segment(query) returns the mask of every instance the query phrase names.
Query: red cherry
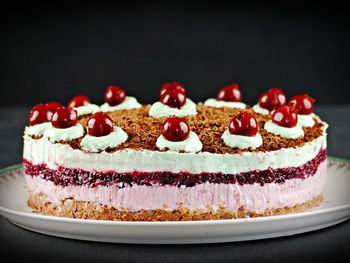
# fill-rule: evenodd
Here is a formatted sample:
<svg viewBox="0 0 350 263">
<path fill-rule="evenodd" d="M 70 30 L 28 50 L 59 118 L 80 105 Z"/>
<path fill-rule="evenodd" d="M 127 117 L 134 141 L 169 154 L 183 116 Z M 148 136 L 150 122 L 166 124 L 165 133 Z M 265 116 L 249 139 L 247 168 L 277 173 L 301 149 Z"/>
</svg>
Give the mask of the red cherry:
<svg viewBox="0 0 350 263">
<path fill-rule="evenodd" d="M 36 104 L 32 109 L 30 112 L 29 117 L 29 123 L 31 126 L 42 123 L 47 122 L 48 122 L 48 109 L 45 105 L 41 104 Z"/>
<path fill-rule="evenodd" d="M 99 112 L 94 115 L 88 119 L 87 126 L 87 130 L 89 135 L 97 137 L 104 136 L 110 134 L 113 130 L 113 123 L 112 119 L 105 113 Z"/>
<path fill-rule="evenodd" d="M 286 103 L 286 97 L 284 93 L 281 89 L 277 88 L 271 88 L 266 92 L 260 95 L 258 102 L 260 107 L 267 109 L 270 111 L 271 111 L 281 106 L 284 106 Z"/>
<path fill-rule="evenodd" d="M 160 96 L 162 96 L 166 91 L 171 90 L 177 90 L 181 92 L 186 96 L 186 91 L 183 85 L 179 82 L 175 82 L 177 81 L 174 82 L 164 83 L 161 88 L 160 91 Z"/>
<path fill-rule="evenodd" d="M 72 108 L 58 108 L 52 116 L 51 121 L 52 126 L 56 128 L 68 128 L 73 126 L 77 124 L 78 118 L 78 116 L 77 111 Z"/>
<path fill-rule="evenodd" d="M 242 100 L 242 94 L 238 84 L 234 83 L 229 85 L 228 85 L 219 90 L 216 97 L 218 101 L 219 100 L 233 102 L 241 102 Z"/>
<path fill-rule="evenodd" d="M 257 134 L 259 127 L 257 121 L 254 116 L 251 113 L 244 111 L 242 112 L 241 112 L 236 116 L 232 119 L 229 125 L 229 132 L 232 134 L 247 136 L 254 136 Z"/>
<path fill-rule="evenodd" d="M 126 93 L 125 90 L 118 86 L 114 85 L 109 85 L 105 91 L 104 96 L 105 103 L 106 102 L 111 106 L 115 106 L 120 104 L 124 101 L 126 97 Z"/>
<path fill-rule="evenodd" d="M 186 139 L 189 135 L 190 131 L 189 125 L 182 119 L 175 116 L 171 116 L 164 122 L 163 129 L 164 129 L 162 134 L 167 140 L 172 141 L 182 141 Z"/>
<path fill-rule="evenodd" d="M 68 106 L 69 107 L 74 108 L 83 106 L 87 105 L 91 103 L 90 99 L 83 95 L 78 95 L 76 96 L 69 101 Z"/>
<path fill-rule="evenodd" d="M 291 107 L 287 106 L 283 106 L 278 108 L 274 111 L 274 112 L 272 116 L 272 121 L 276 124 L 283 127 L 291 128 L 296 126 L 298 121 L 297 110 Z"/>
<path fill-rule="evenodd" d="M 315 99 L 306 94 L 301 94 L 303 95 L 296 95 L 291 98 L 288 104 L 288 106 L 295 108 L 297 111 L 298 109 L 298 114 L 306 115 L 311 113 L 312 112 L 314 107 Z"/>
<path fill-rule="evenodd" d="M 186 102 L 186 94 L 182 91 L 178 89 L 174 89 L 172 90 L 166 90 L 160 97 L 160 101 L 164 104 L 170 106 L 168 107 L 177 108 L 181 108 Z"/>
<path fill-rule="evenodd" d="M 49 102 L 44 105 L 46 106 L 48 110 L 47 117 L 48 121 L 50 121 L 52 116 L 57 109 L 59 108 L 63 108 L 64 106 L 57 102 Z"/>
</svg>

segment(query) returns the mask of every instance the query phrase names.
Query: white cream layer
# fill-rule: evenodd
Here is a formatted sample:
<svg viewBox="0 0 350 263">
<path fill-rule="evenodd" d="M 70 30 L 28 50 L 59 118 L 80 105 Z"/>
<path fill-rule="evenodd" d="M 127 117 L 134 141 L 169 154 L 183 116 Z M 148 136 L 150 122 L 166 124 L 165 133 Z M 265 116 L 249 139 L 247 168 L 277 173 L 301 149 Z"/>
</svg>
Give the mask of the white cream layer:
<svg viewBox="0 0 350 263">
<path fill-rule="evenodd" d="M 225 107 L 232 108 L 244 109 L 246 108 L 246 104 L 241 102 L 233 102 L 223 101 L 219 101 L 213 98 L 208 98 L 204 103 L 205 106 L 209 106 L 219 108 Z"/>
<path fill-rule="evenodd" d="M 128 138 L 128 137 L 127 133 L 122 130 L 122 129 L 118 127 L 114 127 L 114 131 L 107 135 L 98 137 L 92 136 L 87 134 L 84 137 L 81 141 L 80 144 L 83 150 L 90 152 L 97 152 L 110 148 L 116 147 L 121 144 L 125 142 Z"/>
<path fill-rule="evenodd" d="M 181 141 L 175 141 L 175 142 L 167 140 L 163 135 L 159 136 L 156 142 L 156 146 L 161 150 L 167 148 L 171 151 L 180 151 L 191 152 L 193 153 L 201 151 L 202 147 L 202 144 L 196 133 L 195 133 L 191 131 L 189 135 L 185 140 Z"/>
<path fill-rule="evenodd" d="M 23 158 L 35 164 L 46 163 L 49 168 L 55 169 L 59 166 L 70 168 L 78 168 L 88 170 L 94 170 L 103 171 L 114 170 L 120 172 L 125 172 L 142 171 L 146 172 L 167 171 L 176 173 L 183 171 L 191 172 L 195 174 L 203 172 L 223 173 L 232 174 L 259 169 L 264 170 L 270 167 L 274 169 L 295 166 L 299 166 L 314 158 L 322 148 L 326 148 L 326 133 L 312 141 L 305 143 L 302 147 L 292 148 L 288 148 L 267 152 L 245 152 L 241 154 L 215 154 L 206 152 L 192 153 L 179 153 L 171 151 L 164 152 L 144 150 L 121 150 L 111 153 L 104 152 L 97 154 L 86 153 L 77 149 L 72 149 L 69 145 L 57 143 L 57 144 L 52 143 L 45 137 L 35 140 L 28 136 L 24 136 L 24 149 Z"/>
<path fill-rule="evenodd" d="M 67 128 L 59 128 L 51 127 L 46 130 L 43 137 L 47 137 L 51 142 L 64 141 L 69 141 L 78 138 L 82 137 L 84 135 L 84 131 L 82 125 L 78 123 L 77 124 L 71 127 Z"/>
<path fill-rule="evenodd" d="M 99 106 L 95 104 L 89 104 L 82 106 L 73 108 L 77 111 L 79 117 L 80 116 L 81 116 L 89 114 L 93 114 L 101 111 Z"/>
<path fill-rule="evenodd" d="M 268 115 L 270 113 L 268 109 L 262 108 L 259 104 L 255 104 L 252 108 L 254 112 L 264 115 Z"/>
<path fill-rule="evenodd" d="M 45 123 L 38 124 L 31 126 L 26 127 L 25 132 L 25 133 L 29 135 L 33 135 L 37 136 L 39 135 L 43 135 L 44 133 L 47 129 L 52 127 L 51 122 L 43 122 Z"/>
<path fill-rule="evenodd" d="M 63 187 L 54 185 L 51 181 L 47 181 L 38 177 L 26 176 L 29 189 L 34 193 L 43 193 L 48 196 L 50 201 L 57 204 L 61 200 L 68 198 L 73 198 L 79 201 L 85 201 L 94 202 L 113 207 L 117 209 L 126 209 L 130 211 L 164 209 L 170 209 L 187 208 L 191 210 L 201 209 L 205 211 L 216 211 L 222 208 L 229 211 L 236 212 L 241 206 L 250 211 L 263 212 L 267 209 L 275 208 L 292 207 L 297 204 L 300 204 L 317 197 L 321 194 L 324 188 L 326 180 L 327 161 L 323 161 L 319 166 L 316 174 L 305 179 L 292 179 L 286 180 L 283 184 L 273 183 L 268 183 L 263 186 L 257 183 L 240 185 L 238 184 L 221 184 L 205 183 L 196 185 L 192 187 L 181 186 L 181 187 L 165 185 L 166 186 L 151 186 L 139 185 L 127 186 L 118 189 L 118 185 L 110 186 L 102 186 L 91 188 L 84 186 L 73 186 Z"/>
<path fill-rule="evenodd" d="M 261 136 L 258 132 L 255 136 L 245 136 L 233 134 L 230 133 L 228 129 L 223 133 L 222 138 L 223 140 L 226 145 L 232 148 L 246 149 L 248 148 L 255 149 L 259 147 L 263 144 L 263 141 Z"/>
<path fill-rule="evenodd" d="M 104 112 L 109 112 L 117 110 L 123 110 L 140 108 L 142 106 L 137 100 L 135 97 L 127 96 L 126 96 L 125 100 L 120 104 L 119 105 L 111 106 L 107 103 L 104 103 L 104 104 L 100 106 L 101 111 Z"/>
<path fill-rule="evenodd" d="M 295 139 L 296 138 L 302 137 L 304 136 L 304 132 L 301 125 L 296 125 L 296 126 L 291 128 L 285 127 L 280 126 L 276 124 L 271 120 L 267 122 L 266 122 L 264 126 L 264 127 L 267 131 L 276 135 L 280 135 L 281 137 L 290 139 L 291 138 Z"/>
<path fill-rule="evenodd" d="M 151 107 L 149 111 L 149 116 L 157 118 L 162 117 L 166 117 L 174 115 L 178 117 L 184 117 L 190 115 L 196 115 L 197 113 L 196 109 L 196 105 L 193 101 L 188 98 L 186 98 L 186 102 L 180 109 L 178 108 L 173 108 L 166 105 L 160 102 L 159 101 L 154 103 Z"/>
<path fill-rule="evenodd" d="M 314 118 L 315 116 L 312 112 L 311 114 L 305 115 L 298 114 L 298 125 L 305 127 L 313 127 L 315 124 Z"/>
</svg>

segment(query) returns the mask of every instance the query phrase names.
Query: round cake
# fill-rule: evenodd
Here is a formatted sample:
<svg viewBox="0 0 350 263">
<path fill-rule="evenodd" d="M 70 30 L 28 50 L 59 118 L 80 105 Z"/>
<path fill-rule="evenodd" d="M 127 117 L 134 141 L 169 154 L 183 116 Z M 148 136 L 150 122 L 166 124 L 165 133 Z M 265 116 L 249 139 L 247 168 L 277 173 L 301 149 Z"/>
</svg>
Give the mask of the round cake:
<svg viewBox="0 0 350 263">
<path fill-rule="evenodd" d="M 322 201 L 322 194 L 326 181 L 327 158 L 326 131 L 328 125 L 313 112 L 314 99 L 305 94 L 296 95 L 287 100 L 284 92 L 277 88 L 273 88 L 261 94 L 256 105 L 251 107 L 242 102 L 241 91 L 237 84 L 230 84 L 219 90 L 216 97 L 197 104 L 188 98 L 184 87 L 179 81 L 163 84 L 160 94 L 160 100 L 151 105 L 141 105 L 134 97 L 128 96 L 122 87 L 112 85 L 107 88 L 104 94 L 105 103 L 100 106 L 93 104 L 87 97 L 80 95 L 72 99 L 66 107 L 56 102 L 35 105 L 30 113 L 29 124 L 25 129 L 23 161 L 29 193 L 28 204 L 33 210 L 44 214 L 76 218 L 133 221 L 173 221 L 227 219 L 276 215 L 303 211 L 318 206 Z"/>
</svg>

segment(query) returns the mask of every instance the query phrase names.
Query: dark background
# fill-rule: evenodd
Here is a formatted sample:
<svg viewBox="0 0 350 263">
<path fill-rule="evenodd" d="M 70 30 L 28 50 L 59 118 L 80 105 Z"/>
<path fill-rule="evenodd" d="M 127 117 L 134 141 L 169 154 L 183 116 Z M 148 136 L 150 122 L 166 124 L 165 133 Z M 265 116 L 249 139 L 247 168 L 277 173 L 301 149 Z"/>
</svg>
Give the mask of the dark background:
<svg viewBox="0 0 350 263">
<path fill-rule="evenodd" d="M 273 86 L 278 86 L 285 90 L 289 97 L 294 94 L 307 92 L 317 99 L 316 112 L 330 124 L 328 154 L 346 158 L 350 157 L 348 135 L 350 131 L 349 120 L 350 111 L 349 94 L 349 55 L 350 37 L 349 20 L 346 8 L 342 5 L 293 3 L 272 3 L 265 0 L 263 4 L 189 4 L 185 6 L 134 3 L 94 5 L 90 4 L 66 6 L 55 4 L 5 6 L 0 12 L 0 139 L 0 160 L 1 168 L 21 161 L 22 134 L 29 110 L 35 103 L 56 100 L 64 104 L 76 94 L 85 94 L 97 103 L 102 103 L 103 91 L 108 84 L 114 83 L 123 86 L 129 94 L 135 96 L 143 103 L 151 103 L 158 99 L 160 85 L 167 81 L 179 80 L 185 84 L 189 97 L 198 102 L 213 96 L 222 85 L 232 82 L 239 82 L 246 102 L 253 104 L 261 92 Z M 54 261 L 115 261 L 190 262 L 237 261 L 241 260 L 271 262 L 285 260 L 309 261 L 328 257 L 334 259 L 348 252 L 350 221 L 333 227 L 296 236 L 257 241 L 219 244 L 172 246 L 154 246 L 96 243 L 70 240 L 41 235 L 14 226 L 0 217 L 0 253 L 3 257 Z"/>
<path fill-rule="evenodd" d="M 55 100 L 64 103 L 77 94 L 85 94 L 97 103 L 103 103 L 103 91 L 107 85 L 112 83 L 122 85 L 129 94 L 135 96 L 143 103 L 151 103 L 158 99 L 159 89 L 163 82 L 177 80 L 183 82 L 187 89 L 188 96 L 195 101 L 202 101 L 215 95 L 216 91 L 225 84 L 237 81 L 240 85 L 246 102 L 253 104 L 261 92 L 273 86 L 278 86 L 285 90 L 288 96 L 299 93 L 308 93 L 316 98 L 318 104 L 349 104 L 348 88 L 349 78 L 349 52 L 350 40 L 347 14 L 342 6 L 317 5 L 268 3 L 249 5 L 202 4 L 181 6 L 177 5 L 143 4 L 138 3 L 93 5 L 89 4 L 70 6 L 37 7 L 21 5 L 14 8 L 3 9 L 1 28 L 0 57 L 0 85 L 2 92 L 1 106 L 33 105 L 37 103 Z"/>
</svg>

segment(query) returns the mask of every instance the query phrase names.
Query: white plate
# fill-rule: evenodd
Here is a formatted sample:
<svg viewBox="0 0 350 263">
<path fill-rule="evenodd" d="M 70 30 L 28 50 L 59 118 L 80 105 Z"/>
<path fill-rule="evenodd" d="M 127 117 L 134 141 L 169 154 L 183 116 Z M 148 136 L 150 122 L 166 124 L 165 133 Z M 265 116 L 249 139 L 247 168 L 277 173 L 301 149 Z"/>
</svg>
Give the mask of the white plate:
<svg viewBox="0 0 350 263">
<path fill-rule="evenodd" d="M 75 219 L 50 216 L 46 216 L 31 212 L 26 203 L 27 193 L 25 179 L 20 165 L 10 167 L 0 170 L 0 214 L 7 218 L 13 223 L 26 229 L 50 235 L 76 239 L 111 242 L 128 243 L 159 244 L 211 243 L 250 240 L 277 237 L 296 234 L 328 227 L 344 221 L 350 218 L 350 161 L 337 158 L 330 157 L 328 167 L 328 180 L 324 195 L 325 200 L 319 208 L 307 212 L 278 216 L 245 219 L 179 222 L 127 222 Z"/>
</svg>

